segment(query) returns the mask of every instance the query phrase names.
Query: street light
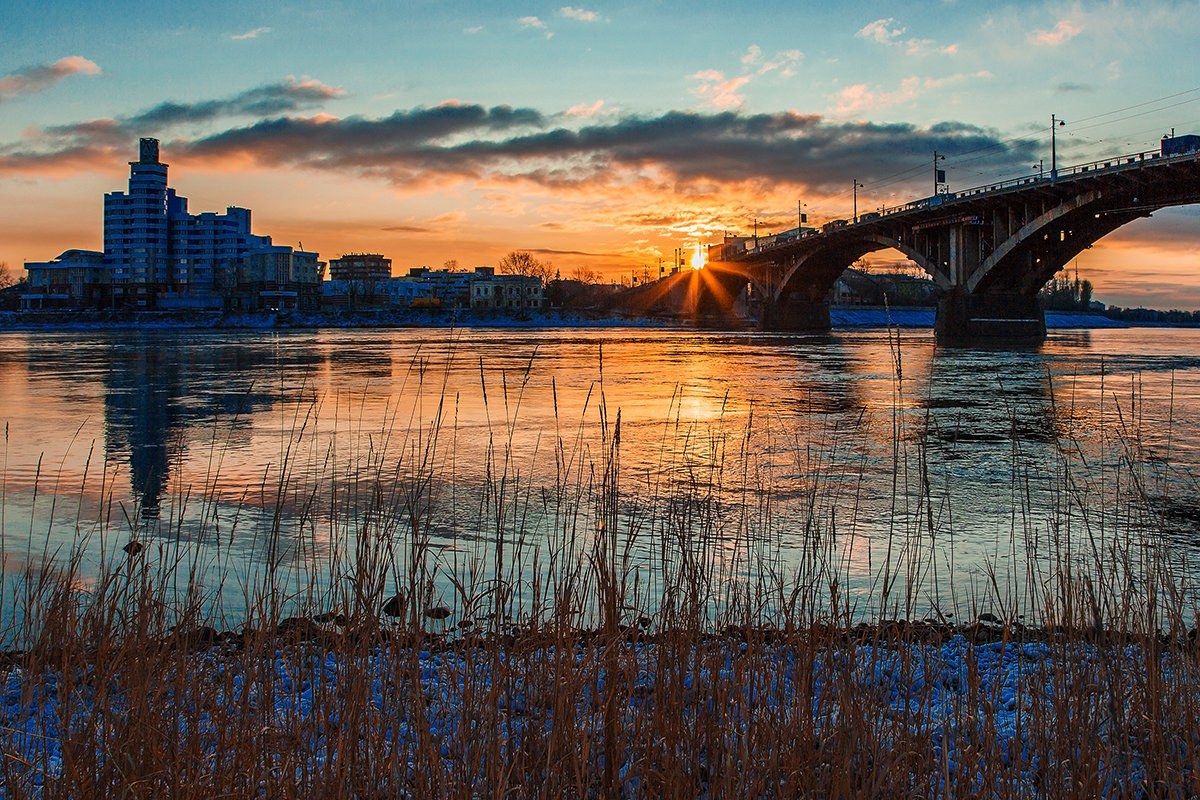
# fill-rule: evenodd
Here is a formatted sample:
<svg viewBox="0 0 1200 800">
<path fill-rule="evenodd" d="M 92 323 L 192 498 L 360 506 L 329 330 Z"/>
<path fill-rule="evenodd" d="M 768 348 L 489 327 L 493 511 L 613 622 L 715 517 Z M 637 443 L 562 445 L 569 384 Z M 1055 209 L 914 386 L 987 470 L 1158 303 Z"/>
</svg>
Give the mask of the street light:
<svg viewBox="0 0 1200 800">
<path fill-rule="evenodd" d="M 853 218 L 855 223 L 857 223 L 857 189 L 865 186 L 856 180 L 858 179 L 853 179 L 853 195 L 854 211 Z"/>
<path fill-rule="evenodd" d="M 1037 170 L 1039 174 L 1039 181 L 1044 177 L 1044 159 L 1039 159 L 1039 163 L 1030 167 Z"/>
<path fill-rule="evenodd" d="M 1056 161 L 1056 127 L 1064 126 L 1065 122 L 1057 119 L 1053 113 L 1052 115 L 1051 131 L 1052 137 L 1052 162 L 1050 176 L 1052 181 L 1056 180 L 1057 176 Z"/>
<path fill-rule="evenodd" d="M 946 175 L 945 170 L 938 168 L 938 161 L 945 161 L 945 155 L 940 155 L 934 150 L 933 155 L 934 189 L 933 195 L 936 197 L 939 192 L 940 186 L 946 183 Z"/>
</svg>

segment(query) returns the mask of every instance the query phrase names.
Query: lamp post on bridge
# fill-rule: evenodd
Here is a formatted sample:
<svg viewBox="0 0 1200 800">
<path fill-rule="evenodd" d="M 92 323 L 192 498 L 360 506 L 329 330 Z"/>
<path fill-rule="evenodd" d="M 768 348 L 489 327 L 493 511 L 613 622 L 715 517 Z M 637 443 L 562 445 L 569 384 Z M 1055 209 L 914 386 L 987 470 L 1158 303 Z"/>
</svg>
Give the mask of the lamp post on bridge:
<svg viewBox="0 0 1200 800">
<path fill-rule="evenodd" d="M 858 179 L 853 179 L 853 217 L 854 223 L 857 223 L 857 189 L 865 186 L 856 180 Z"/>
<path fill-rule="evenodd" d="M 938 194 L 942 185 L 946 183 L 946 174 L 944 169 L 939 169 L 938 162 L 945 160 L 945 155 L 940 155 L 934 150 L 933 155 L 934 189 L 933 195 L 936 197 Z"/>
<path fill-rule="evenodd" d="M 1044 178 L 1044 159 L 1040 159 L 1037 165 L 1033 165 L 1032 169 L 1036 169 L 1038 172 L 1039 181 Z"/>
<path fill-rule="evenodd" d="M 1057 179 L 1056 158 L 1056 127 L 1064 126 L 1065 122 L 1056 118 L 1056 115 L 1052 114 L 1051 130 L 1052 138 L 1052 153 L 1050 177 L 1053 182 Z"/>
</svg>

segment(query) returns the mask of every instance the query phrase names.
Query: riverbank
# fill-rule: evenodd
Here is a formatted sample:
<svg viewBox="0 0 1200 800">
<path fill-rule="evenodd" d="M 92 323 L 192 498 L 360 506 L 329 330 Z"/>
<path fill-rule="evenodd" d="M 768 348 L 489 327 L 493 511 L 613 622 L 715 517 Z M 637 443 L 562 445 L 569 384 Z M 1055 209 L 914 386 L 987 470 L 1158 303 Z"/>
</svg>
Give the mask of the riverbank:
<svg viewBox="0 0 1200 800">
<path fill-rule="evenodd" d="M 203 627 L 150 640 L 124 627 L 111 640 L 44 641 L 0 672 L 1 791 L 5 797 L 570 797 L 687 798 L 920 796 L 925 797 L 1187 797 L 1199 790 L 1200 677 L 1195 642 L 1134 635 L 1032 631 L 987 618 L 959 627 L 934 621 L 849 627 L 831 624 L 795 629 L 736 624 L 714 633 L 676 627 L 657 630 L 654 621 L 582 633 L 552 626 L 476 635 L 433 615 L 417 627 L 392 626 L 368 615 L 336 625 L 286 620 L 267 634 L 218 634 Z M 129 621 L 145 623 L 146 608 L 134 608 Z"/>
<path fill-rule="evenodd" d="M 931 308 L 864 309 L 843 307 L 830 309 L 831 320 L 834 328 L 859 327 L 883 327 L 888 326 L 922 328 L 933 328 L 936 311 Z M 1099 314 L 1092 314 L 1046 311 L 1045 316 L 1047 329 L 1071 329 L 1124 328 L 1135 327 L 1134 323 L 1111 319 Z"/>
<path fill-rule="evenodd" d="M 412 310 L 379 310 L 375 311 L 297 312 L 261 312 L 224 315 L 215 313 L 181 312 L 143 312 L 67 311 L 0 312 L 0 330 L 176 329 L 260 329 L 446 327 L 530 328 L 553 327 L 707 327 L 704 321 L 575 312 L 546 312 L 514 317 L 489 312 Z M 833 307 L 830 312 L 833 329 L 873 327 L 933 328 L 936 311 L 931 308 L 893 308 Z M 1045 315 L 1047 329 L 1088 329 L 1144 327 L 1184 327 L 1166 323 L 1132 322 L 1111 319 L 1102 315 L 1047 311 Z M 751 329 L 755 323 L 746 319 L 744 325 Z"/>
<path fill-rule="evenodd" d="M 371 328 L 518 327 L 658 327 L 664 324 L 662 320 L 624 318 L 617 316 L 547 313 L 515 317 L 491 313 L 418 310 L 400 310 L 313 312 L 259 312 L 231 314 L 188 312 L 142 312 L 138 313 L 94 311 L 72 312 L 39 311 L 35 312 L 0 312 L 0 329 L 19 330 L 169 329 L 235 329 L 258 330 L 270 329 Z"/>
</svg>

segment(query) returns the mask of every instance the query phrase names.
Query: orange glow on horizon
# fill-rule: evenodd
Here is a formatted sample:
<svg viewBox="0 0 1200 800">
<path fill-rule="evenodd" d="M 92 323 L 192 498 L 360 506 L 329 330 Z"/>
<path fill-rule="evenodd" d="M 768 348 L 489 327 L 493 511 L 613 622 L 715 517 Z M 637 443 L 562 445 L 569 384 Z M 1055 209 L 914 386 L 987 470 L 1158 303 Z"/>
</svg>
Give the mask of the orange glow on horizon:
<svg viewBox="0 0 1200 800">
<path fill-rule="evenodd" d="M 169 184 L 189 200 L 194 214 L 236 205 L 253 209 L 253 231 L 283 244 L 304 244 L 326 260 L 351 252 L 379 252 L 393 259 L 394 273 L 400 277 L 413 268 L 457 262 L 464 269 L 494 264 L 511 250 L 528 250 L 566 277 L 580 271 L 614 283 L 631 271 L 672 258 L 671 253 L 693 241 L 690 267 L 698 275 L 713 271 L 705 244 L 745 226 L 747 216 L 757 220 L 759 234 L 796 227 L 794 212 L 772 214 L 768 209 L 790 207 L 793 187 L 781 184 L 766 192 L 751 182 L 713 182 L 681 197 L 676 186 L 652 174 L 611 185 L 611 175 L 580 182 L 567 194 L 504 178 L 424 173 L 393 183 L 379 176 L 374 183 L 313 169 L 284 170 L 237 153 L 217 157 L 163 148 L 164 161 L 170 164 Z M 69 248 L 103 249 L 101 199 L 105 192 L 124 190 L 129 149 L 99 147 L 78 156 L 65 155 L 49 164 L 37 159 L 8 168 L 8 173 L 35 176 L 0 185 L 0 206 L 20 208 L 25 216 L 0 219 L 0 261 L 14 278 L 24 276 L 24 263 L 49 260 Z M 1108 305 L 1200 309 L 1200 279 L 1195 278 L 1199 248 L 1188 226 L 1194 218 L 1175 212 L 1132 223 L 1102 239 L 1078 257 L 1078 275 L 1091 281 L 1095 299 Z M 911 263 L 899 250 L 881 250 L 864 257 L 871 268 L 886 271 L 910 269 Z M 823 210 L 818 216 L 844 215 L 841 196 L 825 196 L 814 190 L 804 195 Z"/>
</svg>

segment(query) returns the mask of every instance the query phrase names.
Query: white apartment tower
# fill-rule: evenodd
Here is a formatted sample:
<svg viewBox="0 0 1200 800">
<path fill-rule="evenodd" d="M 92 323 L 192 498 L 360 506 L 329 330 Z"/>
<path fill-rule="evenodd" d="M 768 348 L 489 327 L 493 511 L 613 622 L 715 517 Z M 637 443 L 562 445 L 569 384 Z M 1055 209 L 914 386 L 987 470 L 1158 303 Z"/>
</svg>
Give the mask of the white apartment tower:
<svg viewBox="0 0 1200 800">
<path fill-rule="evenodd" d="M 104 253 L 111 272 L 113 302 L 118 305 L 185 307 L 219 307 L 222 286 L 232 285 L 244 254 L 249 250 L 271 244 L 269 238 L 250 234 L 250 209 L 229 207 L 224 214 L 208 213 L 189 215 L 186 199 L 167 186 L 168 165 L 159 162 L 159 141 L 152 138 L 140 139 L 138 161 L 130 162 L 129 191 L 106 193 L 104 200 Z"/>
<path fill-rule="evenodd" d="M 131 162 L 128 192 L 108 192 L 104 198 L 104 252 L 72 249 L 47 262 L 25 262 L 29 282 L 21 300 L 25 308 L 215 309 L 233 310 L 315 308 L 319 299 L 324 266 L 317 253 L 272 245 L 270 237 L 251 234 L 251 210 L 229 206 L 224 213 L 189 214 L 187 200 L 167 186 L 168 167 L 159 160 L 159 141 L 153 138 L 141 138 L 138 161 Z M 265 259 L 287 264 L 287 269 L 264 269 Z"/>
</svg>

